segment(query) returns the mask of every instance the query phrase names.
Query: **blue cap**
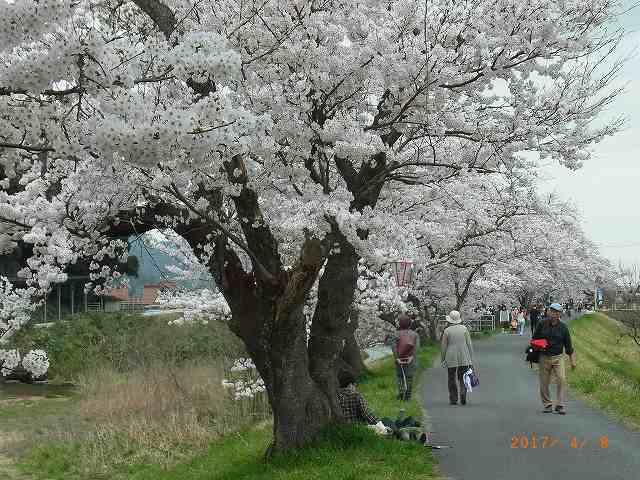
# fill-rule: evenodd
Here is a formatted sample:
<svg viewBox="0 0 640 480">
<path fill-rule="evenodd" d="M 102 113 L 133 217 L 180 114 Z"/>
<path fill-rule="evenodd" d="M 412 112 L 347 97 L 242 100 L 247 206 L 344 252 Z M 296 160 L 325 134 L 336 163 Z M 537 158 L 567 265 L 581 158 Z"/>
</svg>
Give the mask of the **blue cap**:
<svg viewBox="0 0 640 480">
<path fill-rule="evenodd" d="M 549 308 L 550 308 L 559 312 L 562 312 L 562 306 L 558 303 L 555 303 L 551 304 Z"/>
</svg>

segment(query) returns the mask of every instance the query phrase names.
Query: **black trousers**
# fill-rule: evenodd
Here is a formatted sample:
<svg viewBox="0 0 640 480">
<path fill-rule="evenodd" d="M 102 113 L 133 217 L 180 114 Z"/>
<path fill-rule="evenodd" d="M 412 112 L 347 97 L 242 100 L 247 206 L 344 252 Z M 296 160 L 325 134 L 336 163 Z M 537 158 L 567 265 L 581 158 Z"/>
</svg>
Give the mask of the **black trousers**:
<svg viewBox="0 0 640 480">
<path fill-rule="evenodd" d="M 415 371 L 415 361 L 411 363 L 406 365 L 401 365 L 396 362 L 396 371 L 398 390 L 398 398 L 401 400 L 408 401 L 411 399 L 412 387 L 413 379 Z"/>
<path fill-rule="evenodd" d="M 454 367 L 448 368 L 448 380 L 449 398 L 451 403 L 457 403 L 458 399 L 462 403 L 466 403 L 466 388 L 463 381 L 463 375 L 471 366 L 461 366 L 459 367 Z"/>
</svg>

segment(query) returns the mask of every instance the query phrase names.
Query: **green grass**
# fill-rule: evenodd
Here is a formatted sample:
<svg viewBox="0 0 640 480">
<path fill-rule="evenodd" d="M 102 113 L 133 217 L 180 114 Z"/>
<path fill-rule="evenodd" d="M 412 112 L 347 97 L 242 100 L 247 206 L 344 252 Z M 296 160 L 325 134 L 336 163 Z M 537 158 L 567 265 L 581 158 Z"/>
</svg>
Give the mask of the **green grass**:
<svg viewBox="0 0 640 480">
<path fill-rule="evenodd" d="M 569 323 L 579 367 L 574 371 L 569 370 L 568 377 L 572 390 L 582 396 L 591 404 L 600 408 L 635 429 L 640 429 L 640 365 L 640 349 L 628 338 L 620 338 L 622 326 L 601 313 L 586 315 Z"/>
<path fill-rule="evenodd" d="M 74 398 L 70 396 L 68 397 L 58 397 L 34 400 L 22 400 L 18 402 L 6 403 L 0 400 L 0 420 L 5 428 L 8 422 L 12 420 L 15 422 L 32 422 L 34 418 L 41 418 L 47 416 L 59 416 L 64 413 L 68 413 L 70 405 L 75 405 Z"/>
<path fill-rule="evenodd" d="M 417 419 L 422 418 L 422 412 L 418 400 L 418 396 L 414 395 L 410 402 L 401 402 L 396 399 L 397 389 L 394 359 L 389 357 L 376 362 L 358 385 L 358 389 L 370 404 L 378 417 L 390 417 L 395 418 L 401 408 L 405 410 L 407 416 L 412 416 Z M 418 352 L 418 364 L 421 369 L 430 367 L 433 360 L 439 353 L 439 348 L 435 345 L 427 345 Z M 414 394 L 419 393 L 418 385 L 414 384 Z M 418 374 L 415 379 L 417 383 Z"/>
<path fill-rule="evenodd" d="M 133 464 L 113 467 L 108 474 L 98 475 L 81 471 L 77 458 L 81 450 L 78 443 L 59 442 L 42 445 L 31 450 L 18 465 L 24 473 L 51 480 L 83 480 L 87 479 L 132 480 L 235 480 L 243 479 L 260 480 L 376 480 L 389 479 L 424 480 L 433 478 L 434 457 L 419 444 L 381 438 L 364 426 L 350 426 L 334 427 L 326 431 L 316 443 L 294 453 L 278 455 L 266 463 L 264 453 L 271 439 L 271 429 L 265 425 L 231 436 L 212 444 L 207 451 L 197 455 L 190 460 L 165 469 L 157 465 Z M 369 372 L 362 378 L 358 387 L 378 417 L 395 417 L 400 408 L 416 418 L 422 418 L 422 413 L 417 399 L 402 404 L 394 398 L 397 394 L 393 359 L 385 359 L 375 363 Z M 426 346 L 419 353 L 420 367 L 428 367 L 438 351 L 437 346 Z"/>
<path fill-rule="evenodd" d="M 267 462 L 262 457 L 271 437 L 270 429 L 262 427 L 233 437 L 212 445 L 207 452 L 186 463 L 177 465 L 168 470 L 152 465 L 134 465 L 120 467 L 107 476 L 94 478 L 108 478 L 114 480 L 238 480 L 242 479 L 261 480 L 292 480 L 333 479 L 337 480 L 418 479 L 432 479 L 433 461 L 430 454 L 418 444 L 382 439 L 364 427 L 344 427 L 331 429 L 315 444 L 293 454 L 279 455 Z M 74 459 L 79 453 L 78 445 L 59 445 L 39 449 L 30 456 L 26 471 L 51 480 L 64 479 L 74 480 L 84 478 L 75 470 Z"/>
</svg>

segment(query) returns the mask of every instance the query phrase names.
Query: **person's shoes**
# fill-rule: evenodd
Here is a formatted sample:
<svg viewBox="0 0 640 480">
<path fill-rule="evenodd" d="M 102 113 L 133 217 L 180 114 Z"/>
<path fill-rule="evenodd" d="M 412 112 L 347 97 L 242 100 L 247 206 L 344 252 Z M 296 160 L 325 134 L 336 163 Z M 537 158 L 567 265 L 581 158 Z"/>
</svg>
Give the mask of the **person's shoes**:
<svg viewBox="0 0 640 480">
<path fill-rule="evenodd" d="M 457 401 L 450 401 L 450 405 L 457 405 Z"/>
<path fill-rule="evenodd" d="M 564 407 L 562 406 L 556 406 L 555 411 L 558 414 L 562 415 L 566 415 L 566 411 Z"/>
<path fill-rule="evenodd" d="M 553 406 L 551 405 L 545 406 L 542 412 L 545 413 L 553 413 Z"/>
<path fill-rule="evenodd" d="M 466 398 L 461 398 L 460 403 L 462 405 L 466 405 L 467 401 L 466 403 Z"/>
</svg>

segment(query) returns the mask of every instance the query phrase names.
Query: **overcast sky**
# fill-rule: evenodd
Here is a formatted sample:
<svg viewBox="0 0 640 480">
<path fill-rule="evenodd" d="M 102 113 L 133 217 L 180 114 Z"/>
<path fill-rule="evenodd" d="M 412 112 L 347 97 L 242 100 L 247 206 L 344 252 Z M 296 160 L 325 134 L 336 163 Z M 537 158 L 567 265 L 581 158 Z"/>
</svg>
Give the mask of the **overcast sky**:
<svg viewBox="0 0 640 480">
<path fill-rule="evenodd" d="M 555 191 L 565 198 L 573 200 L 582 212 L 584 229 L 589 237 L 599 245 L 602 254 L 616 264 L 621 260 L 626 263 L 640 263 L 640 8 L 635 8 L 622 19 L 623 26 L 630 32 L 623 44 L 621 54 L 637 50 L 635 57 L 626 64 L 621 74 L 621 80 L 627 84 L 626 92 L 616 100 L 607 115 L 624 114 L 627 120 L 624 130 L 615 136 L 605 140 L 595 147 L 593 158 L 575 173 L 561 167 L 552 166 L 545 169 L 546 179 L 542 189 Z M 625 0 L 629 8 L 639 0 Z"/>
</svg>

